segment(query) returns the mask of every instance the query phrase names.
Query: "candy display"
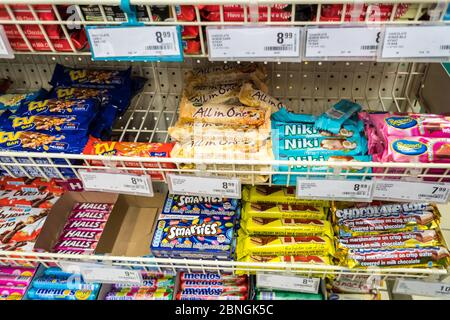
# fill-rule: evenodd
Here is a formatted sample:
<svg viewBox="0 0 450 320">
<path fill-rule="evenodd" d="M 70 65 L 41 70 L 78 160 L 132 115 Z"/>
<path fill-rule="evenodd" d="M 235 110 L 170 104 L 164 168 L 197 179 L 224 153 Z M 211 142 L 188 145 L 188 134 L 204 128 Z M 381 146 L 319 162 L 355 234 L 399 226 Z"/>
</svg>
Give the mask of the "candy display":
<svg viewBox="0 0 450 320">
<path fill-rule="evenodd" d="M 335 223 L 335 230 L 337 237 L 337 250 L 336 255 L 339 259 L 341 264 L 352 268 L 356 267 L 411 266 L 421 266 L 425 267 L 444 266 L 448 264 L 450 254 L 444 243 L 439 229 L 440 213 L 433 204 L 425 202 L 420 203 L 383 203 L 369 206 L 365 204 L 356 205 L 344 204 L 333 207 L 332 212 L 332 217 Z"/>
<path fill-rule="evenodd" d="M 235 276 L 231 274 L 186 273 L 180 273 L 180 280 L 179 289 L 176 298 L 178 300 L 245 300 L 248 298 L 249 284 L 246 276 Z"/>
<path fill-rule="evenodd" d="M 56 266 L 45 270 L 35 277 L 28 290 L 27 291 L 27 298 L 31 300 L 95 300 L 101 285 L 97 283 L 86 283 L 83 279 L 81 275 L 77 274 L 66 273 Z"/>
<path fill-rule="evenodd" d="M 231 217 L 239 213 L 240 209 L 240 201 L 236 199 L 232 199 L 216 197 L 187 196 L 181 195 L 172 195 L 168 194 L 164 206 L 161 213 L 165 215 L 171 214 L 192 215 L 206 215 L 229 216 Z"/>
<path fill-rule="evenodd" d="M 295 187 L 283 187 L 275 186 L 271 187 L 262 185 L 260 186 L 244 186 L 242 193 L 242 199 L 247 202 L 256 203 L 286 204 L 304 204 L 312 206 L 325 207 L 330 207 L 330 202 L 326 200 L 310 200 L 298 199 L 295 195 Z"/>
<path fill-rule="evenodd" d="M 21 300 L 25 293 L 30 283 L 35 272 L 34 268 L 19 267 L 9 266 L 0 266 L 0 300 Z"/>
<path fill-rule="evenodd" d="M 324 207 L 316 206 L 305 204 L 287 204 L 265 203 L 256 203 L 246 202 L 243 207 L 242 212 L 242 219 L 245 220 L 252 218 L 282 219 L 312 219 L 325 220 L 328 214 Z"/>
<path fill-rule="evenodd" d="M 72 211 L 65 225 L 57 243 L 53 246 L 53 251 L 57 253 L 70 254 L 92 254 L 96 247 L 113 207 L 113 205 L 109 203 L 97 203 L 84 202 L 80 203 L 77 203 L 73 206 Z"/>
<path fill-rule="evenodd" d="M 143 282 L 140 286 L 133 284 L 113 284 L 110 291 L 105 296 L 104 300 L 173 300 L 174 295 L 175 277 L 169 274 L 154 274 L 156 273 L 141 271 Z"/>
</svg>

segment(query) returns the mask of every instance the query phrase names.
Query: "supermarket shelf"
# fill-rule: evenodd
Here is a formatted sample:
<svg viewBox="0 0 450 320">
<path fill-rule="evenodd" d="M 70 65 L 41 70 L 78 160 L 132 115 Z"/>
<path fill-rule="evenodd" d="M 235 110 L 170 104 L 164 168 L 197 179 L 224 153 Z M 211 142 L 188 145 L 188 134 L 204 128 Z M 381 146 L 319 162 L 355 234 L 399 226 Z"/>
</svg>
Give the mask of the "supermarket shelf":
<svg viewBox="0 0 450 320">
<path fill-rule="evenodd" d="M 308 63 L 265 64 L 269 72 L 270 91 L 274 96 L 280 99 L 295 112 L 317 114 L 324 111 L 332 104 L 343 98 L 354 100 L 371 110 L 433 112 L 417 102 L 417 93 L 424 85 L 422 81 L 427 69 L 427 64 L 408 63 L 335 62 L 312 62 Z M 45 177 L 64 178 L 56 168 L 72 168 L 78 176 L 77 169 L 104 169 L 105 167 L 91 165 L 89 160 L 102 160 L 107 168 L 113 169 L 119 167 L 144 173 L 161 172 L 166 180 L 166 173 L 173 173 L 240 177 L 244 183 L 272 185 L 272 175 L 278 173 L 273 167 L 279 165 L 290 166 L 285 175 L 312 176 L 315 168 L 324 166 L 326 170 L 323 175 L 332 178 L 344 177 L 349 178 L 367 179 L 372 177 L 435 180 L 442 181 L 449 176 L 450 164 L 409 164 L 395 163 L 353 162 L 352 167 L 363 168 L 359 173 L 349 173 L 344 170 L 349 165 L 341 162 L 295 161 L 277 161 L 269 159 L 253 160 L 213 159 L 201 159 L 197 158 L 179 159 L 171 158 L 170 162 L 176 165 L 175 169 L 163 168 L 163 164 L 169 160 L 157 158 L 111 157 L 58 154 L 1 152 L 4 164 L 0 167 L 12 175 L 29 175 L 27 167 Z M 169 142 L 168 128 L 176 122 L 178 105 L 184 83 L 183 74 L 194 66 L 203 65 L 205 61 L 196 59 L 189 59 L 181 64 L 160 63 L 135 63 L 131 64 L 134 75 L 144 76 L 149 79 L 141 93 L 134 98 L 129 109 L 117 122 L 113 131 L 115 140 L 145 142 Z M 33 90 L 42 87 L 47 87 L 55 62 L 77 66 L 118 69 L 128 67 L 129 63 L 93 62 L 87 57 L 61 56 L 45 56 L 23 55 L 11 62 L 7 61 L 0 63 L 0 76 L 8 78 L 14 81 L 12 90 L 20 92 Z M 291 172 L 294 166 L 303 166 L 306 170 L 301 173 Z M 62 159 L 63 164 L 55 164 L 55 159 Z M 157 163 L 149 169 L 148 163 Z"/>
<path fill-rule="evenodd" d="M 399 0 L 389 1 L 378 1 L 374 0 L 364 1 L 369 7 L 368 11 L 372 8 L 377 8 L 379 4 L 392 5 L 392 9 L 387 17 L 374 19 L 368 12 L 362 19 L 359 12 L 355 21 L 350 21 L 345 17 L 350 15 L 351 5 L 355 5 L 355 1 L 345 0 L 315 0 L 311 1 L 299 0 L 290 0 L 280 2 L 291 6 L 290 15 L 285 21 L 272 21 L 271 6 L 280 3 L 272 0 L 252 1 L 227 0 L 223 1 L 207 1 L 203 4 L 190 0 L 162 0 L 158 1 L 137 0 L 129 2 L 133 5 L 140 5 L 145 6 L 145 12 L 149 15 L 144 24 L 160 26 L 167 25 L 195 26 L 199 28 L 200 51 L 192 57 L 208 57 L 206 50 L 207 46 L 203 28 L 204 26 L 249 25 L 303 26 L 326 25 L 415 25 L 426 24 L 432 21 L 447 25 L 450 21 L 445 19 L 448 2 L 424 0 L 415 0 L 406 2 L 412 9 L 405 18 L 399 18 L 405 13 L 404 2 Z M 63 15 L 58 13 L 57 5 L 69 5 L 67 1 L 50 0 L 20 1 L 1 0 L 0 4 L 5 5 L 9 19 L 5 18 L 0 19 L 0 25 L 14 25 L 18 27 L 18 31 L 24 43 L 22 49 L 15 52 L 19 54 L 27 51 L 37 55 L 46 54 L 65 55 L 63 54 L 89 55 L 88 49 L 76 48 L 70 37 L 70 32 L 74 27 L 78 29 L 88 25 L 118 25 L 128 20 L 127 14 L 124 21 L 114 21 L 105 14 L 104 6 L 112 5 L 119 6 L 121 1 L 101 1 L 94 3 L 100 6 L 100 16 L 94 21 L 87 21 L 83 15 L 80 5 L 92 5 L 92 1 L 80 0 L 70 1 L 70 11 L 69 18 L 65 19 Z M 23 32 L 22 26 L 31 24 L 30 23 L 38 25 L 45 38 L 40 40 L 47 48 L 43 51 L 32 45 Z M 250 11 L 245 11 L 241 21 L 226 21 L 224 14 L 224 5 L 237 5 L 245 5 Z M 68 43 L 64 50 L 55 47 L 44 26 L 61 26 L 63 33 L 62 38 Z M 216 21 L 205 21 L 201 14 L 201 7 L 205 4 L 220 5 L 220 14 Z M 36 4 L 51 4 L 55 13 L 54 20 L 40 19 L 36 11 L 32 6 Z M 17 19 L 10 5 L 26 4 L 33 15 L 34 21 Z M 178 5 L 193 5 L 195 15 L 194 21 L 182 21 L 177 18 Z M 165 20 L 153 20 L 151 7 L 156 5 L 167 6 L 171 17 Z M 337 16 L 332 19 L 324 18 L 322 13 L 326 11 L 323 6 L 337 4 L 342 6 Z M 317 6 L 312 9 L 311 18 L 306 19 L 296 14 L 296 7 L 305 4 Z M 254 9 L 258 5 L 270 6 L 267 13 L 267 21 L 257 21 L 255 17 L 259 14 Z M 428 9 L 430 13 L 429 20 L 420 20 L 422 16 Z"/>
<path fill-rule="evenodd" d="M 144 257 L 120 257 L 101 255 L 76 255 L 30 252 L 16 252 L 0 251 L 0 262 L 5 262 L 19 265 L 28 262 L 39 262 L 47 266 L 61 265 L 73 263 L 93 263 L 102 264 L 109 267 L 141 268 L 148 270 L 169 271 L 189 271 L 222 273 L 231 272 L 253 273 L 256 272 L 285 272 L 301 274 L 313 277 L 324 277 L 328 275 L 350 274 L 355 276 L 362 275 L 374 275 L 382 277 L 384 279 L 404 277 L 405 278 L 420 278 L 439 279 L 448 275 L 448 271 L 444 269 L 432 268 L 382 268 L 350 269 L 345 267 L 309 264 L 297 263 L 248 263 L 232 261 L 207 260 L 195 259 L 175 259 Z"/>
</svg>

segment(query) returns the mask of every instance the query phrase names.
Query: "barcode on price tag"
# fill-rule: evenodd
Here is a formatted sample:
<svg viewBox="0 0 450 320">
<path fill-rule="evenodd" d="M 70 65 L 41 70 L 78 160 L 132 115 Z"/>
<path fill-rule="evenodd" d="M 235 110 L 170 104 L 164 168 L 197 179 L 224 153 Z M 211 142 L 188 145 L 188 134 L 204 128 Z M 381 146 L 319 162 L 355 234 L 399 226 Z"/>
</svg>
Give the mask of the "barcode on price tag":
<svg viewBox="0 0 450 320">
<path fill-rule="evenodd" d="M 183 175 L 167 174 L 168 180 L 169 192 L 172 194 L 188 195 L 211 196 L 223 197 L 241 199 L 241 183 L 239 179 L 230 179 L 211 177 L 199 177 Z"/>
<path fill-rule="evenodd" d="M 450 55 L 450 26 L 446 25 L 441 26 L 419 26 L 397 27 L 390 26 L 386 28 L 381 57 L 389 59 L 396 58 L 444 58 L 441 60 L 447 60 Z"/>
<path fill-rule="evenodd" d="M 442 298 L 446 299 L 450 299 L 450 283 L 425 281 L 409 279 L 398 279 L 395 284 L 393 289 L 393 293 L 402 294 L 413 295 L 417 295 Z"/>
<path fill-rule="evenodd" d="M 340 200 L 350 200 L 352 199 L 360 201 L 371 201 L 372 197 L 373 183 L 372 181 L 357 181 L 343 180 L 321 179 L 305 179 L 301 177 L 297 177 L 297 183 L 296 194 L 297 198 L 306 199 L 323 199 L 327 200 L 331 199 Z"/>
<path fill-rule="evenodd" d="M 378 44 L 380 41 L 380 37 L 381 29 L 373 27 L 352 27 L 338 28 L 334 27 L 322 28 L 318 28 L 314 27 L 307 30 L 307 37 L 305 51 L 305 57 L 313 59 L 314 58 L 341 57 L 364 57 L 372 59 L 375 59 L 377 54 Z"/>
<path fill-rule="evenodd" d="M 101 60 L 152 61 L 156 60 L 167 61 L 182 61 L 183 57 L 181 47 L 179 27 L 173 26 L 127 26 L 97 27 L 86 27 L 93 59 Z"/>
<path fill-rule="evenodd" d="M 84 170 L 78 170 L 82 180 L 85 191 L 104 191 L 148 196 L 153 197 L 153 187 L 149 176 L 140 176 L 131 174 L 99 172 L 95 172 Z"/>
<path fill-rule="evenodd" d="M 291 275 L 283 275 L 273 274 L 257 273 L 256 278 L 256 287 L 261 288 L 276 290 L 280 290 L 300 292 L 307 293 L 318 293 L 320 282 L 320 278 L 308 278 L 299 276 Z"/>
<path fill-rule="evenodd" d="M 139 271 L 124 269 L 117 268 L 87 267 L 81 267 L 81 274 L 85 282 L 105 283 L 122 284 L 128 284 L 137 286 L 142 285 L 142 277 Z"/>
<path fill-rule="evenodd" d="M 379 200 L 390 200 L 397 201 L 395 200 L 408 201 L 430 201 L 438 203 L 447 203 L 450 193 L 450 185 L 443 183 L 418 182 L 400 181 L 377 180 L 376 179 L 374 189 L 373 198 Z"/>
<path fill-rule="evenodd" d="M 279 60 L 300 61 L 301 28 L 297 27 L 223 27 L 219 28 L 215 27 L 207 27 L 208 48 L 210 60 Z"/>
</svg>

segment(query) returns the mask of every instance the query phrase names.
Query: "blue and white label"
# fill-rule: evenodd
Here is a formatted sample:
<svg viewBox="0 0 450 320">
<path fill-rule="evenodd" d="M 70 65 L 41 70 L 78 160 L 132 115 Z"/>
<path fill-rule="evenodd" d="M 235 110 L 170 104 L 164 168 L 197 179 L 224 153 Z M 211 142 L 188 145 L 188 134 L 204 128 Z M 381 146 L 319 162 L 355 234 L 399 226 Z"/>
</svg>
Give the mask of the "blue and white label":
<svg viewBox="0 0 450 320">
<path fill-rule="evenodd" d="M 405 140 L 401 139 L 403 140 L 398 140 L 394 142 L 393 142 L 392 146 L 395 151 L 401 154 L 412 156 L 417 156 L 427 152 L 427 146 L 424 144 L 418 141 Z"/>
<path fill-rule="evenodd" d="M 86 28 L 93 60 L 111 60 L 134 61 L 183 61 L 183 54 L 181 42 L 180 30 L 180 26 L 118 26 L 98 27 L 95 26 Z"/>
<path fill-rule="evenodd" d="M 408 129 L 413 127 L 417 125 L 417 121 L 414 119 L 410 117 L 405 117 L 395 116 L 393 117 L 389 117 L 385 119 L 386 123 L 390 126 L 399 129 Z"/>
</svg>

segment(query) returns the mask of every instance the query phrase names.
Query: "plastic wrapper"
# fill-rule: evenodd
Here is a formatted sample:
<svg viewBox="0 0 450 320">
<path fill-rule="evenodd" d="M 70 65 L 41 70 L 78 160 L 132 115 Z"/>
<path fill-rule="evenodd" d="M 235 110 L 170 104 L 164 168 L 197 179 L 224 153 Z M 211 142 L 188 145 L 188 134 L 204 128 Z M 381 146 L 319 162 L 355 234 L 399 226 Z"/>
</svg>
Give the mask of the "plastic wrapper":
<svg viewBox="0 0 450 320">
<path fill-rule="evenodd" d="M 274 218 L 258 218 L 254 217 L 247 220 L 241 221 L 241 227 L 248 235 L 275 236 L 317 236 L 315 235 L 332 237 L 333 235 L 331 224 L 327 221 L 321 220 L 291 219 L 286 218 L 282 219 Z"/>
<path fill-rule="evenodd" d="M 316 219 L 323 220 L 327 218 L 327 212 L 324 207 L 318 207 L 306 204 L 275 204 L 253 203 L 247 202 L 244 206 L 242 212 L 242 220 L 246 220 L 255 217 L 255 218 L 288 219 Z"/>
<path fill-rule="evenodd" d="M 233 199 L 217 197 L 190 196 L 178 195 L 172 195 L 168 194 L 163 208 L 161 214 L 167 215 L 170 214 L 193 215 L 206 215 L 229 216 L 233 216 L 237 214 L 240 209 L 240 201 L 236 199 Z"/>
<path fill-rule="evenodd" d="M 326 200 L 311 200 L 297 199 L 295 193 L 295 188 L 293 187 L 285 188 L 287 187 L 272 187 L 266 186 L 260 185 L 262 186 L 245 186 L 242 191 L 242 199 L 245 201 L 255 203 L 268 203 L 291 204 L 307 204 L 313 206 L 319 206 L 326 207 L 330 206 L 330 202 Z"/>
<path fill-rule="evenodd" d="M 317 294 L 305 293 L 296 292 L 282 291 L 268 291 L 258 290 L 256 294 L 256 300 L 324 300 L 322 294 L 318 293 Z"/>
<path fill-rule="evenodd" d="M 96 300 L 97 291 L 85 290 L 80 290 L 58 289 L 42 289 L 30 288 L 27 292 L 28 299 L 35 300 Z"/>
</svg>

